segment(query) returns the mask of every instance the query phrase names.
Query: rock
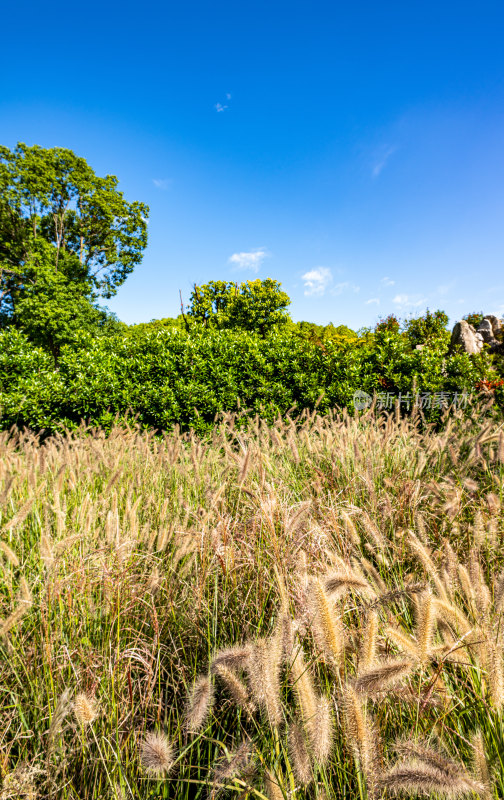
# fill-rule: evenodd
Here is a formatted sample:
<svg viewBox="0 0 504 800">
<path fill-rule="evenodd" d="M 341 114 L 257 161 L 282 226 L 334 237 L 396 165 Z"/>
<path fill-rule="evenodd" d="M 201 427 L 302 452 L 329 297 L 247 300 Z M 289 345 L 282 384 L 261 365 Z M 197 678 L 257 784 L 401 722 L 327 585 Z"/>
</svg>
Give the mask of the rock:
<svg viewBox="0 0 504 800">
<path fill-rule="evenodd" d="M 488 344 L 492 344 L 496 342 L 496 340 L 492 324 L 489 318 L 485 317 L 480 324 L 477 329 L 477 333 L 481 334 L 484 342 Z"/>
<path fill-rule="evenodd" d="M 481 352 L 484 343 L 483 336 L 479 333 L 465 320 L 461 320 L 455 324 L 452 333 L 450 347 L 452 350 L 457 348 L 469 354 L 477 354 Z"/>
<path fill-rule="evenodd" d="M 504 352 L 504 346 L 501 341 L 503 329 L 503 322 L 493 315 L 486 315 L 478 327 L 477 332 L 481 334 L 485 343 L 489 346 L 491 353 L 500 353 Z"/>
<path fill-rule="evenodd" d="M 503 328 L 503 321 L 498 319 L 495 315 L 485 315 L 484 320 L 488 320 L 490 322 L 495 339 L 496 337 L 497 339 Z"/>
</svg>

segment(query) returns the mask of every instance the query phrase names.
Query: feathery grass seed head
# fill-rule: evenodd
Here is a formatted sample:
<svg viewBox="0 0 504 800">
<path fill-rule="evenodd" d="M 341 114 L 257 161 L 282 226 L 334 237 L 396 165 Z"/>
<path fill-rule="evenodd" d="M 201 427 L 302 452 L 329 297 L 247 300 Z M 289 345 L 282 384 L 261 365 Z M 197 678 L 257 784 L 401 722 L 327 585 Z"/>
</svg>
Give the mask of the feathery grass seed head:
<svg viewBox="0 0 504 800">
<path fill-rule="evenodd" d="M 289 754 L 294 774 L 296 781 L 304 786 L 309 784 L 313 778 L 312 765 L 311 760 L 302 726 L 294 721 L 289 727 L 288 736 Z"/>
<path fill-rule="evenodd" d="M 203 727 L 212 706 L 214 697 L 213 692 L 213 686 L 208 676 L 203 675 L 196 679 L 191 692 L 186 709 L 185 720 L 185 727 L 188 733 L 196 733 Z"/>
<path fill-rule="evenodd" d="M 149 732 L 145 736 L 140 746 L 140 759 L 142 767 L 147 774 L 154 776 L 165 776 L 170 772 L 174 764 L 175 758 L 174 749 L 167 736 L 161 733 L 155 732 Z"/>
<path fill-rule="evenodd" d="M 413 661 L 410 659 L 397 659 L 376 664 L 368 670 L 359 673 L 353 684 L 355 690 L 359 693 L 365 694 L 369 696 L 373 696 L 381 692 L 386 691 L 401 682 L 403 678 L 410 674 L 413 666 Z"/>
</svg>

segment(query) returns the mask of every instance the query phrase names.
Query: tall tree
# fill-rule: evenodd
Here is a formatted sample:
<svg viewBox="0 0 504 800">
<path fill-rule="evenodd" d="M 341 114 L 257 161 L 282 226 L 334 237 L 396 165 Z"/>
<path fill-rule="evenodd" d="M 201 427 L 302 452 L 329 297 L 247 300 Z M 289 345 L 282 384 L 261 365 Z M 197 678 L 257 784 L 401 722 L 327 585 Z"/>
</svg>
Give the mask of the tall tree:
<svg viewBox="0 0 504 800">
<path fill-rule="evenodd" d="M 38 280 L 49 292 L 51 284 L 49 273 L 59 274 L 52 282 L 60 302 L 64 302 L 63 282 L 68 281 L 70 295 L 75 299 L 81 294 L 91 302 L 99 296 L 109 299 L 141 260 L 147 241 L 148 207 L 140 202 L 127 202 L 117 188 L 118 180 L 115 176 L 98 177 L 83 158 L 76 156 L 71 150 L 60 148 L 45 149 L 20 143 L 12 150 L 0 145 L 0 321 L 17 324 L 17 305 L 22 306 L 28 293 L 34 303 Z"/>
</svg>

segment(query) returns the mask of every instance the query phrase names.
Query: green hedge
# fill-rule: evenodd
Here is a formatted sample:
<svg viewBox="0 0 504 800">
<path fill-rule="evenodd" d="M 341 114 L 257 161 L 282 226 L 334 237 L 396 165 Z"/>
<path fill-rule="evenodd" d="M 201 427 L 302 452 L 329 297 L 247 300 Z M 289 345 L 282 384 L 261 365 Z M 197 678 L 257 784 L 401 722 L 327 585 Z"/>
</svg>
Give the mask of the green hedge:
<svg viewBox="0 0 504 800">
<path fill-rule="evenodd" d="M 248 409 L 271 419 L 293 407 L 314 408 L 318 400 L 320 411 L 335 407 L 353 408 L 353 393 L 359 389 L 371 393 L 385 391 L 405 393 L 414 389 L 425 392 L 474 392 L 478 380 L 497 378 L 490 356 L 446 355 L 446 346 L 443 340 L 431 342 L 422 349 L 413 349 L 405 334 L 386 331 L 379 335 L 369 335 L 355 342 L 317 344 L 283 333 L 274 333 L 265 338 L 249 332 L 221 331 L 186 334 L 174 328 L 101 337 L 83 336 L 77 345 L 64 347 L 56 369 L 51 357 L 15 330 L 0 331 L 0 425 L 4 428 L 14 425 L 51 430 L 77 426 L 83 419 L 92 425 L 109 427 L 116 415 L 136 414 L 140 425 L 168 429 L 177 423 L 183 428 L 208 429 L 218 412 Z"/>
</svg>

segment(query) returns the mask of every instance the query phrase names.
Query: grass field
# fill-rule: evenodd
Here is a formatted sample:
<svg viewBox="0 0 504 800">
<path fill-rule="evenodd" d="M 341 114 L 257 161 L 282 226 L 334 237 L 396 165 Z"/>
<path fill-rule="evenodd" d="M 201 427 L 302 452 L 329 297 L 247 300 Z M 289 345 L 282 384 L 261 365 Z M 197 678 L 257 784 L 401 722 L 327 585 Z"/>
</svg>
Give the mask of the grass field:
<svg viewBox="0 0 504 800">
<path fill-rule="evenodd" d="M 504 604 L 503 512 L 504 434 L 499 423 L 451 416 L 442 430 L 420 429 L 416 421 L 366 415 L 357 420 L 347 416 L 310 416 L 269 426 L 258 421 L 243 432 L 228 418 L 205 441 L 176 433 L 161 438 L 132 429 L 115 428 L 109 436 L 87 430 L 39 443 L 35 438 L 2 436 L 0 467 L 0 798 L 178 798 L 376 798 L 393 796 L 504 797 L 504 683 L 502 615 Z"/>
</svg>

